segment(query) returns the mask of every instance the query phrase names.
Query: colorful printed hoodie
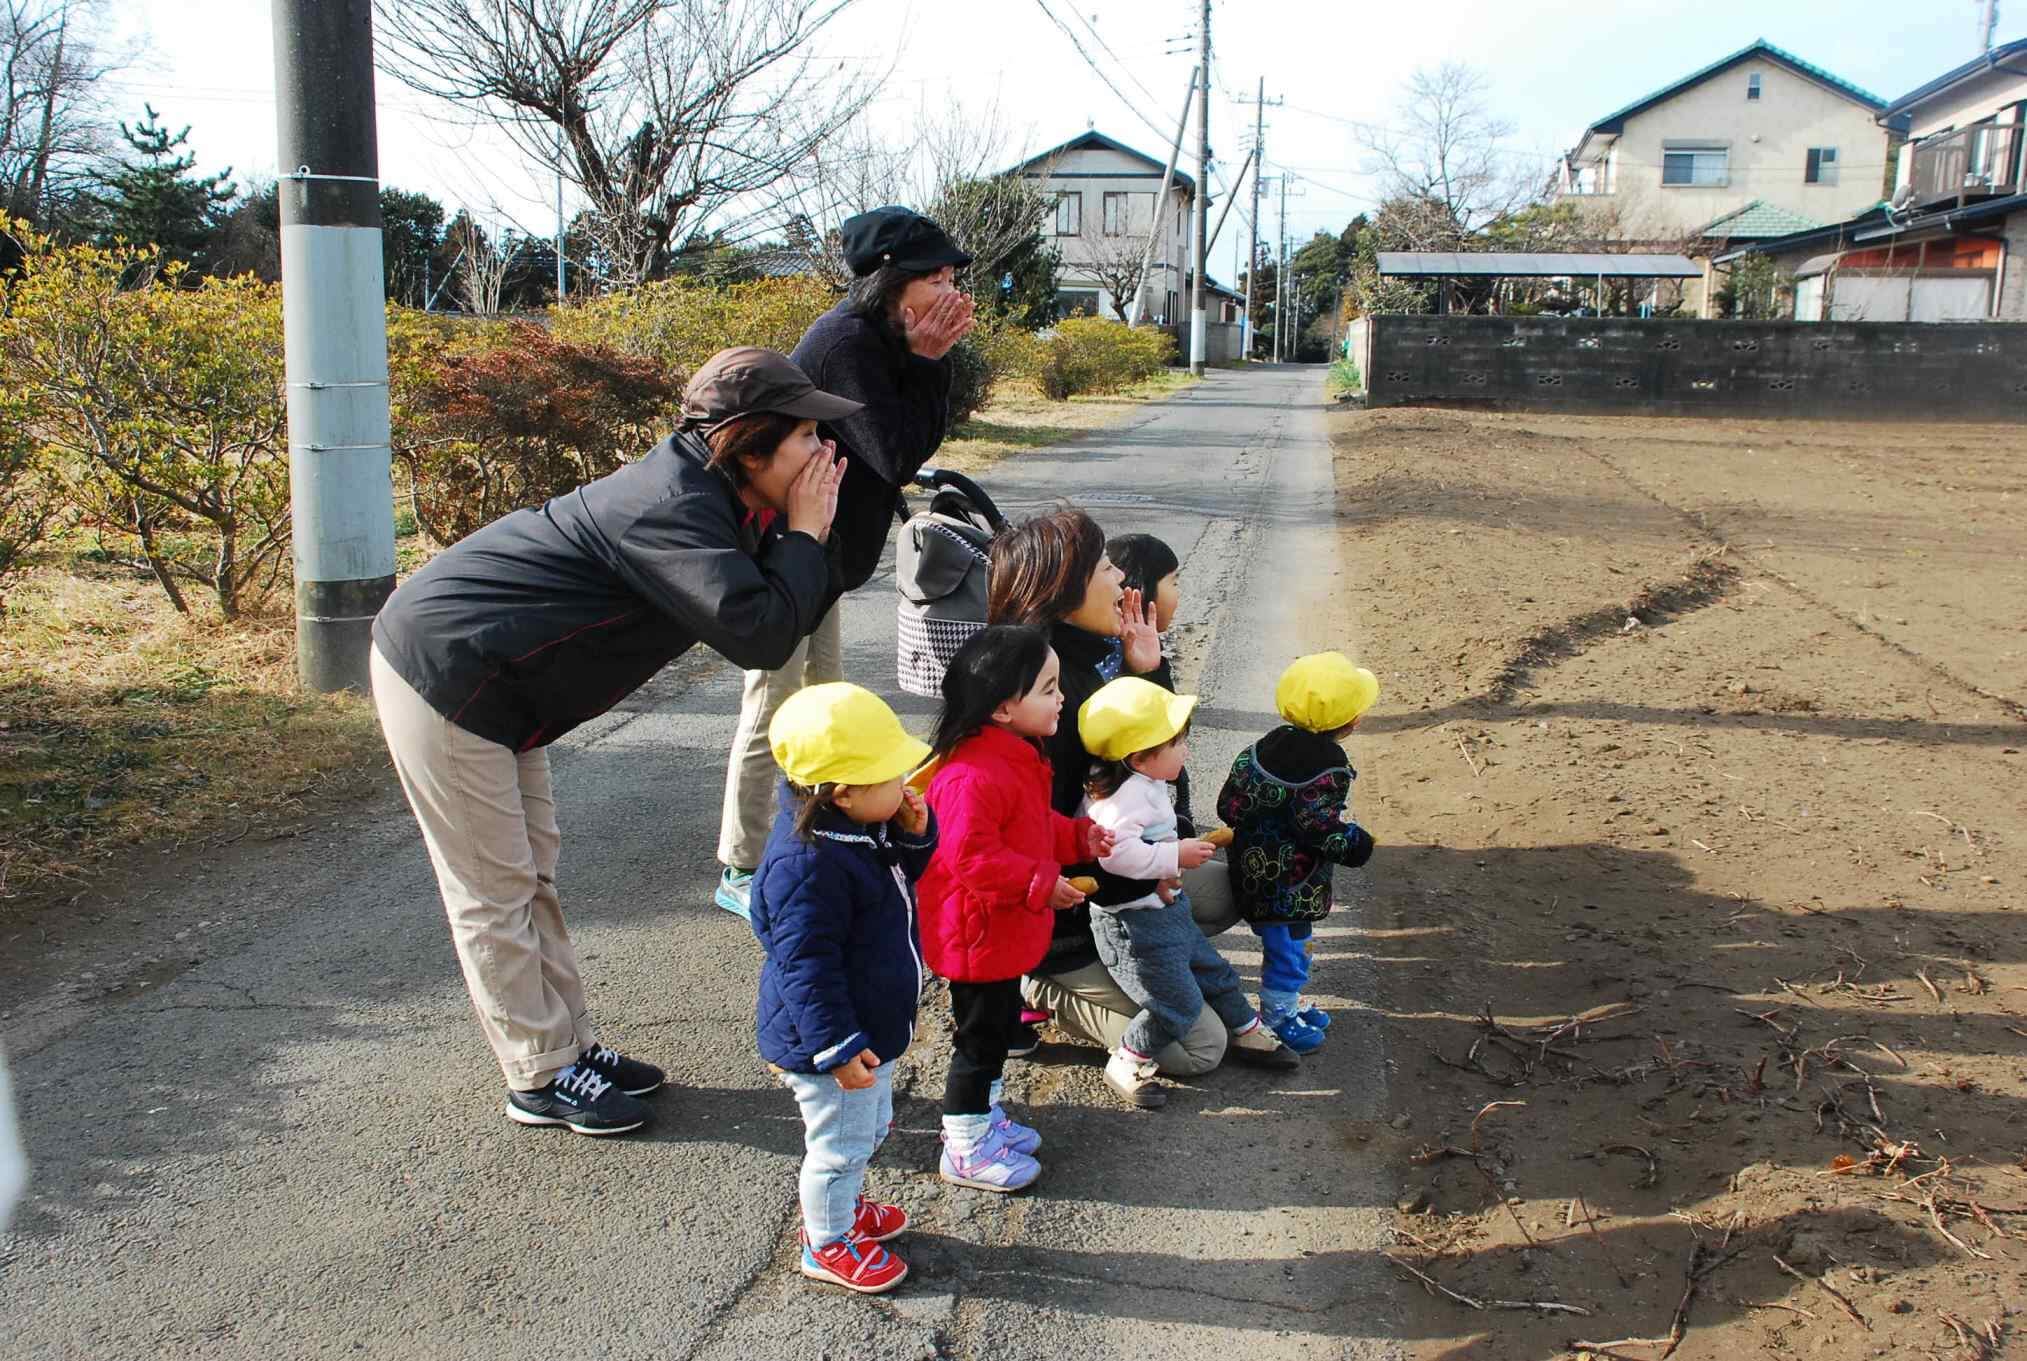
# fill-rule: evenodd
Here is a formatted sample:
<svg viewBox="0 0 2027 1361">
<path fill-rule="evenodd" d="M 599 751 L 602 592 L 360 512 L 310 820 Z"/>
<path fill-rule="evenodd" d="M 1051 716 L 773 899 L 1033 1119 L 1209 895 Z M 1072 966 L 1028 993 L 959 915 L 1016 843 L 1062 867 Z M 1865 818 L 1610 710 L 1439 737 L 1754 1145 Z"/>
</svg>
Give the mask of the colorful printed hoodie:
<svg viewBox="0 0 2027 1361">
<path fill-rule="evenodd" d="M 1235 833 L 1228 861 L 1235 902 L 1248 923 L 1263 924 L 1319 921 L 1331 911 L 1333 869 L 1338 865 L 1361 867 L 1371 856 L 1376 843 L 1359 825 L 1346 819 L 1355 773 L 1339 746 L 1324 736 L 1291 725 L 1280 727 L 1238 755 L 1218 799 L 1218 815 Z"/>
</svg>

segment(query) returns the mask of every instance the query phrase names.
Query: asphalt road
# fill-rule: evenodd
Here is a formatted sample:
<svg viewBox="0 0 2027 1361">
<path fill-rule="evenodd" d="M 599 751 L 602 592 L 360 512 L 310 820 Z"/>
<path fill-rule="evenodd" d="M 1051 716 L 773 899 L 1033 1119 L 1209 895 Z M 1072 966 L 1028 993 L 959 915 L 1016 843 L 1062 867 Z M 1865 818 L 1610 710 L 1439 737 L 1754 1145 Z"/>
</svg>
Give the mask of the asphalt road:
<svg viewBox="0 0 2027 1361">
<path fill-rule="evenodd" d="M 418 833 L 398 799 L 384 798 L 291 841 L 167 859 L 91 909 L 140 938 L 182 925 L 113 985 L 70 980 L 0 1014 L 36 1171 L 30 1200 L 0 1248 L 0 1352 L 9 1357 L 474 1357 L 835 1358 L 1392 1357 L 1393 1281 L 1377 1256 L 1388 1185 L 1364 1149 L 1362 1129 L 1388 1112 L 1389 1069 L 1355 1008 L 1369 970 L 1353 929 L 1364 876 L 1343 876 L 1349 908 L 1319 931 L 1316 990 L 1341 1016 L 1329 1045 L 1290 1076 L 1229 1067 L 1184 1085 L 1158 1113 L 1128 1110 L 1102 1085 L 1097 1049 L 1053 1045 L 1009 1070 L 1011 1092 L 1046 1138 L 1043 1180 L 1017 1198 L 957 1190 L 934 1179 L 943 1053 L 933 1018 L 901 1073 L 895 1135 L 875 1164 L 869 1190 L 907 1205 L 917 1226 L 895 1245 L 914 1271 L 897 1295 L 867 1300 L 806 1282 L 792 1271 L 800 1129 L 790 1097 L 769 1083 L 751 1042 L 758 952 L 744 923 L 709 906 L 723 759 L 739 702 L 736 671 L 700 651 L 554 751 L 564 840 L 562 889 L 603 1034 L 670 1069 L 651 1133 L 603 1142 L 511 1125 L 500 1113 L 501 1087 L 462 990 Z M 1236 749 L 1269 728 L 1273 677 L 1299 651 L 1356 641 L 1318 635 L 1312 604 L 1340 586 L 1317 370 L 1222 371 L 1117 430 L 1000 466 L 984 480 L 1015 514 L 1073 495 L 1111 531 L 1163 535 L 1184 559 L 1183 672 L 1205 696 L 1192 764 L 1206 807 Z M 893 693 L 892 576 L 884 574 L 845 603 L 850 676 Z M 1219 941 L 1253 986 L 1260 952 L 1242 927 Z M 97 976 L 73 950 L 51 966 Z M 901 712 L 926 727 L 927 703 L 906 699 Z"/>
</svg>

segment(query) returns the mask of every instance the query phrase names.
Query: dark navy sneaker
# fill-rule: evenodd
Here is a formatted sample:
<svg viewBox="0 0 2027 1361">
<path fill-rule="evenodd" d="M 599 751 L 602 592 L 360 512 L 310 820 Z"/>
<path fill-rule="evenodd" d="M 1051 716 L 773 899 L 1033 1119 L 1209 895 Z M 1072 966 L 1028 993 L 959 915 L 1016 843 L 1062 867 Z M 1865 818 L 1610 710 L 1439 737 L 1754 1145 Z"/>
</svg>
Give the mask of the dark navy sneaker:
<svg viewBox="0 0 2027 1361">
<path fill-rule="evenodd" d="M 658 1067 L 623 1055 L 608 1045 L 595 1044 L 580 1052 L 579 1063 L 592 1068 L 601 1076 L 609 1080 L 628 1096 L 639 1097 L 657 1090 L 665 1080 L 665 1073 Z"/>
<path fill-rule="evenodd" d="M 642 1127 L 651 1117 L 650 1107 L 618 1090 L 613 1082 L 582 1062 L 558 1073 L 549 1085 L 531 1091 L 509 1090 L 505 1111 L 512 1121 L 531 1126 L 562 1125 L 579 1134 L 593 1136 L 619 1135 Z"/>
</svg>

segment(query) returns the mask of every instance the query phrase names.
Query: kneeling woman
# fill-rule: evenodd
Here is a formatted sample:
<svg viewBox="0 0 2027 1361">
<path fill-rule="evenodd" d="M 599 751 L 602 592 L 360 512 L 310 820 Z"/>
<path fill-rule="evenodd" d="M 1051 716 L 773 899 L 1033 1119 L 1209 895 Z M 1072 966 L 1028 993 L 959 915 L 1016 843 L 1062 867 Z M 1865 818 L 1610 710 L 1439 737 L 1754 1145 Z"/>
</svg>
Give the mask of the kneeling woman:
<svg viewBox="0 0 2027 1361">
<path fill-rule="evenodd" d="M 481 1025 L 507 1080 L 506 1115 L 522 1125 L 562 1125 L 584 1135 L 620 1134 L 643 1125 L 651 1111 L 638 1097 L 661 1085 L 662 1072 L 597 1041 L 555 885 L 559 840 L 547 745 L 612 707 L 700 641 L 745 669 L 779 667 L 818 624 L 830 595 L 832 569 L 826 547 L 843 465 L 815 425 L 853 414 L 860 404 L 821 391 L 783 354 L 746 347 L 718 353 L 697 372 L 685 394 L 682 428 L 640 460 L 536 508 L 507 515 L 437 555 L 392 595 L 373 626 L 372 687 L 383 731 L 436 872 L 456 951 Z"/>
</svg>

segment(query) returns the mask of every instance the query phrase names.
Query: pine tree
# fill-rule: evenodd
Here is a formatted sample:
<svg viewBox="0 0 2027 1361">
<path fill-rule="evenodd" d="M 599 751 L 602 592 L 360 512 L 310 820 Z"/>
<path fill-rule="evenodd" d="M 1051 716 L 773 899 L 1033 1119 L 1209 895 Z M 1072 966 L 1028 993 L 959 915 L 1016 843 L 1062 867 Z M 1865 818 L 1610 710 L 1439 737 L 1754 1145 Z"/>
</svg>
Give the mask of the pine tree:
<svg viewBox="0 0 2027 1361">
<path fill-rule="evenodd" d="M 208 248 L 223 216 L 238 192 L 230 182 L 230 168 L 206 179 L 192 176 L 196 157 L 184 150 L 190 128 L 170 134 L 151 105 L 146 107 L 146 120 L 135 126 L 120 124 L 121 135 L 137 156 L 123 160 L 107 182 L 107 192 L 92 196 L 102 216 L 101 235 L 104 245 L 116 238 L 135 244 L 156 246 L 161 261 L 179 260 L 202 272 L 206 269 Z"/>
</svg>

